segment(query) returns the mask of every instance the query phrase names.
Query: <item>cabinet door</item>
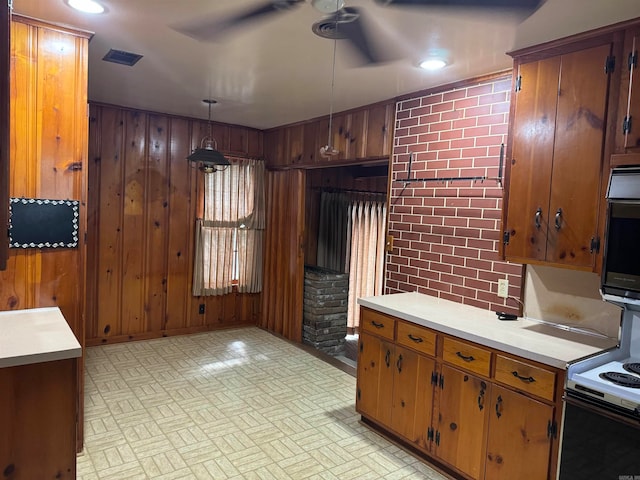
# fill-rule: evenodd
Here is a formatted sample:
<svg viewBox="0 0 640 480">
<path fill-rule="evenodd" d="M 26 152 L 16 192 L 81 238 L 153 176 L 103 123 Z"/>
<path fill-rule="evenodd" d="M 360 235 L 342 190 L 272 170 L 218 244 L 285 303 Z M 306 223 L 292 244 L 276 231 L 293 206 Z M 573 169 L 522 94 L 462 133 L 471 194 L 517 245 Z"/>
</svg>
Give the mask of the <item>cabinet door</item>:
<svg viewBox="0 0 640 480">
<path fill-rule="evenodd" d="M 375 418 L 377 413 L 378 401 L 379 382 L 382 368 L 381 359 L 382 342 L 378 338 L 362 332 L 359 337 L 359 349 L 357 365 L 357 386 L 356 409 L 360 414 Z"/>
<path fill-rule="evenodd" d="M 480 478 L 484 459 L 483 450 L 483 442 L 485 437 L 490 391 L 490 385 L 480 378 L 445 365 L 441 370 L 442 379 L 439 400 L 438 420 L 436 427 L 436 441 L 435 454 L 445 462 L 454 466 L 473 478 Z"/>
<path fill-rule="evenodd" d="M 492 390 L 489 417 L 489 425 L 485 477 L 492 480 L 509 479 L 543 480 L 548 478 L 551 448 L 550 427 L 553 421 L 554 407 L 494 384 Z"/>
<path fill-rule="evenodd" d="M 622 60 L 622 78 L 620 94 L 619 115 L 616 126 L 618 133 L 617 146 L 629 152 L 640 152 L 640 71 L 638 71 L 638 50 L 640 47 L 640 30 L 635 29 L 627 32 L 625 40 L 624 54 Z"/>
<path fill-rule="evenodd" d="M 609 78 L 603 67 L 611 51 L 611 43 L 562 56 L 561 78 L 558 96 L 550 201 L 547 261 L 575 266 L 593 266 L 595 255 L 590 249 L 591 241 L 597 234 L 603 147 L 606 127 L 606 112 Z"/>
<path fill-rule="evenodd" d="M 391 426 L 398 434 L 414 443 L 426 445 L 426 437 L 431 415 L 433 392 L 431 385 L 431 376 L 435 367 L 435 361 L 411 350 L 396 345 L 396 353 L 394 361 L 393 396 L 392 418 Z"/>
<path fill-rule="evenodd" d="M 552 168 L 558 83 L 561 62 L 559 56 L 547 59 L 520 65 L 518 73 L 520 80 L 520 89 L 515 95 L 515 113 L 514 118 L 506 230 L 510 235 L 509 243 L 505 247 L 506 256 L 513 259 L 526 259 L 545 260 L 547 232 L 548 228 L 549 192 Z"/>
</svg>

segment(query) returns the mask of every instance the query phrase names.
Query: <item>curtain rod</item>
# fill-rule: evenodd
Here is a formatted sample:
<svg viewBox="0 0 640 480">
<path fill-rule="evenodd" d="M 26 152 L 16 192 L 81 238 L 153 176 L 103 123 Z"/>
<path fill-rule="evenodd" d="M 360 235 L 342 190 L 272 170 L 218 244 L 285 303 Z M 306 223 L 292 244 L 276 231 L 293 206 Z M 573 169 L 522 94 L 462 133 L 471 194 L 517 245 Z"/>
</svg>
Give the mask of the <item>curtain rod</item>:
<svg viewBox="0 0 640 480">
<path fill-rule="evenodd" d="M 343 189 L 328 187 L 311 187 L 312 190 L 330 193 L 345 193 L 366 194 L 376 196 L 385 196 L 386 198 L 387 192 L 374 192 L 366 190 L 347 189 Z"/>
</svg>

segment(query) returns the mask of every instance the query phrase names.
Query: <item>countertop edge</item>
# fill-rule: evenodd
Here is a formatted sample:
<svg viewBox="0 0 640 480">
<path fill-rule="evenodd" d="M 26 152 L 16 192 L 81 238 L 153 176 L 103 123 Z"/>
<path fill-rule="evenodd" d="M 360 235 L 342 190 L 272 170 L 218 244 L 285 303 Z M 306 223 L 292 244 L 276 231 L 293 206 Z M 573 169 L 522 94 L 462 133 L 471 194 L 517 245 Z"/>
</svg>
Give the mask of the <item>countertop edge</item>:
<svg viewBox="0 0 640 480">
<path fill-rule="evenodd" d="M 78 358 L 82 357 L 82 350 L 79 346 L 76 348 L 48 352 L 36 354 L 17 356 L 0 359 L 0 368 L 16 367 L 41 363 Z"/>
<path fill-rule="evenodd" d="M 372 299 L 376 298 L 380 299 L 385 295 L 377 297 L 366 297 L 357 299 L 358 304 L 376 311 L 387 314 L 406 321 L 446 334 L 481 345 L 526 359 L 563 370 L 565 370 L 569 364 L 575 360 L 568 360 L 557 358 L 541 353 L 522 348 L 486 337 L 437 322 L 431 321 L 427 318 L 417 316 L 377 302 Z M 594 354 L 586 354 L 589 356 Z"/>
</svg>

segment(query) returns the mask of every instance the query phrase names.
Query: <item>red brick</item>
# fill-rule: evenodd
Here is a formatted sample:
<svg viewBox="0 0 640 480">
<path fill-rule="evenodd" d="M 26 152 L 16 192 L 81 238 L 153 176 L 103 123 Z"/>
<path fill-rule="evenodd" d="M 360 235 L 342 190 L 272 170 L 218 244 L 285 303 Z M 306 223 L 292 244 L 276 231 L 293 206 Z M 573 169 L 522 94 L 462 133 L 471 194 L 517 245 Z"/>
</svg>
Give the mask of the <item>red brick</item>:
<svg viewBox="0 0 640 480">
<path fill-rule="evenodd" d="M 411 276 L 417 276 L 418 274 L 418 269 L 410 267 L 405 266 L 401 266 L 403 267 L 400 267 L 400 273 L 403 274 Z"/>
<path fill-rule="evenodd" d="M 398 122 L 398 127 L 401 128 L 406 128 L 414 126 L 419 125 L 419 119 L 417 118 L 408 118 L 402 120 Z M 397 139 L 397 135 L 396 133 L 396 137 Z"/>
<path fill-rule="evenodd" d="M 467 91 L 467 97 L 478 96 L 493 93 L 493 84 L 483 84 L 485 85 L 481 85 L 474 87 L 469 87 Z"/>
<path fill-rule="evenodd" d="M 457 227 L 456 230 L 461 227 L 466 227 L 468 224 L 468 219 L 459 217 L 446 217 L 444 220 L 444 225 L 448 226 Z"/>
<path fill-rule="evenodd" d="M 490 240 L 480 239 L 470 239 L 466 242 L 468 247 L 475 248 L 481 250 L 488 250 L 492 251 L 495 250 L 495 242 Z"/>
<path fill-rule="evenodd" d="M 504 278 L 504 276 L 494 272 L 484 271 L 478 271 L 478 277 L 479 279 L 487 281 L 492 282 L 492 284 L 496 284 L 496 290 L 497 288 L 497 283 L 498 279 L 500 279 Z"/>
<path fill-rule="evenodd" d="M 497 272 L 513 275 L 521 275 L 523 270 L 523 266 L 519 264 L 508 263 L 496 262 L 493 269 L 496 273 Z"/>
<path fill-rule="evenodd" d="M 451 148 L 459 148 L 463 149 L 461 152 L 461 156 L 464 157 L 469 156 L 464 153 L 468 150 L 474 147 L 475 143 L 473 138 L 460 138 L 459 139 L 455 139 L 451 141 Z M 462 137 L 462 130 L 457 130 L 460 134 Z"/>
<path fill-rule="evenodd" d="M 512 83 L 513 81 L 511 76 L 509 76 L 509 77 L 502 80 L 497 81 L 493 83 L 493 90 L 494 92 L 498 92 L 502 91 L 509 92 L 512 90 Z"/>
<path fill-rule="evenodd" d="M 481 137 L 477 137 L 476 140 L 476 146 L 489 146 L 500 145 L 502 142 L 502 137 L 500 136 L 495 135 L 491 136 L 487 135 L 488 136 Z"/>
<path fill-rule="evenodd" d="M 431 262 L 430 269 L 433 271 L 438 272 L 451 273 L 453 268 L 452 265 L 445 264 L 437 262 Z"/>
<path fill-rule="evenodd" d="M 400 102 L 400 111 L 410 109 L 421 105 L 421 100 L 419 99 L 409 99 L 411 100 L 407 100 Z"/>
<path fill-rule="evenodd" d="M 460 266 L 454 266 L 453 271 L 452 273 L 466 278 L 477 278 L 479 274 L 481 271 L 478 270 L 473 268 L 467 268 Z"/>
<path fill-rule="evenodd" d="M 480 270 L 485 270 L 490 271 L 492 267 L 492 262 L 483 260 L 478 260 L 470 258 L 468 258 L 465 262 L 465 266 L 469 268 L 472 268 Z"/>
<path fill-rule="evenodd" d="M 449 92 L 444 93 L 443 96 L 443 101 L 457 100 L 458 99 L 464 98 L 468 95 L 466 89 L 459 89 L 457 90 L 453 90 Z"/>
<path fill-rule="evenodd" d="M 451 301 L 459 303 L 461 303 L 464 299 L 462 296 L 449 293 L 445 292 L 441 292 L 440 298 Z"/>
<path fill-rule="evenodd" d="M 451 129 L 453 130 L 441 131 L 439 134 L 439 139 L 441 140 L 445 140 L 458 139 L 463 137 L 463 133 L 464 133 L 463 129 Z"/>
<path fill-rule="evenodd" d="M 476 180 L 473 187 L 460 189 L 459 196 L 470 197 L 470 198 L 477 197 L 482 197 L 485 195 L 484 188 L 481 187 L 482 183 Z"/>
<path fill-rule="evenodd" d="M 410 264 L 410 265 L 420 269 L 428 269 L 430 264 L 430 263 L 431 262 L 417 259 L 411 259 Z"/>
<path fill-rule="evenodd" d="M 464 129 L 464 137 L 467 138 L 478 137 L 489 136 L 490 132 L 490 127 L 486 125 L 485 126 L 481 126 Z"/>
<path fill-rule="evenodd" d="M 433 226 L 432 229 L 432 233 L 439 235 L 442 235 L 453 236 L 454 232 L 454 228 L 450 227 L 440 226 Z"/>
<path fill-rule="evenodd" d="M 476 292 L 476 290 L 459 286 L 453 286 L 452 289 L 452 293 L 456 294 L 462 297 L 471 298 L 475 298 Z"/>
<path fill-rule="evenodd" d="M 429 289 L 430 288 L 443 292 L 445 292 L 449 293 L 451 290 L 451 285 L 441 282 L 432 280 L 428 282 Z"/>
<path fill-rule="evenodd" d="M 470 108 L 475 107 L 478 105 L 478 98 L 476 97 L 469 97 L 464 99 L 458 100 L 454 102 L 454 107 L 456 110 L 461 109 L 466 109 Z"/>
<path fill-rule="evenodd" d="M 464 283 L 464 278 L 460 277 L 456 275 L 449 275 L 445 273 L 444 272 L 441 276 L 440 274 L 440 279 L 444 282 L 450 283 L 452 285 L 463 285 Z M 453 288 L 452 291 L 454 291 Z"/>
<path fill-rule="evenodd" d="M 441 261 L 441 255 L 435 253 L 423 251 L 424 252 L 420 252 L 419 258 L 426 261 L 433 262 L 437 262 Z"/>
<path fill-rule="evenodd" d="M 466 246 L 466 239 L 464 238 L 452 236 L 443 236 L 442 239 L 442 243 L 450 245 L 459 246 Z"/>
<path fill-rule="evenodd" d="M 429 129 L 427 125 L 416 125 L 418 126 L 410 127 L 408 130 L 405 134 L 406 135 L 410 135 L 408 134 L 415 135 L 427 134 L 429 133 Z M 402 136 L 397 134 L 396 132 L 396 136 Z"/>
<path fill-rule="evenodd" d="M 396 116 L 396 120 L 399 120 L 407 118 L 410 116 L 410 112 L 407 110 L 405 111 L 399 111 Z"/>
<path fill-rule="evenodd" d="M 464 304 L 472 306 L 483 309 L 488 310 L 490 309 L 490 303 L 477 300 L 477 299 L 466 298 L 462 300 Z"/>
<path fill-rule="evenodd" d="M 433 114 L 421 116 L 418 119 L 419 124 L 424 125 L 428 125 L 434 123 L 440 122 L 441 120 L 441 114 L 437 113 L 438 114 Z"/>
<path fill-rule="evenodd" d="M 483 95 L 479 96 L 479 105 L 494 104 L 506 102 L 507 97 L 507 93 L 504 91 L 500 91 L 491 94 Z"/>
<path fill-rule="evenodd" d="M 420 117 L 431 114 L 432 112 L 432 107 L 430 106 L 422 106 L 415 108 L 411 109 L 411 117 L 416 118 L 416 117 Z"/>
<path fill-rule="evenodd" d="M 466 118 L 458 120 L 453 121 L 453 128 L 456 129 L 462 129 L 466 128 L 475 127 L 477 124 L 477 118 L 473 117 L 471 118 Z"/>
<path fill-rule="evenodd" d="M 490 132 L 491 135 L 504 135 L 506 136 L 508 132 L 508 125 L 509 124 L 505 123 L 504 124 L 496 125 L 491 125 Z"/>
<path fill-rule="evenodd" d="M 483 239 L 495 241 L 501 241 L 502 237 L 502 233 L 500 231 L 496 230 L 482 230 L 481 237 Z"/>
<path fill-rule="evenodd" d="M 441 261 L 444 263 L 451 264 L 449 265 L 461 267 L 464 265 L 464 259 L 460 257 L 449 255 L 442 255 Z M 452 269 L 452 273 L 454 273 L 453 271 Z"/>
<path fill-rule="evenodd" d="M 480 253 L 479 250 L 471 248 L 460 247 L 456 247 L 454 250 L 454 254 L 458 256 L 461 256 L 470 259 L 476 259 L 478 258 Z"/>
<path fill-rule="evenodd" d="M 450 121 L 446 121 L 442 122 L 439 122 L 430 124 L 430 131 L 433 132 L 447 130 L 451 130 L 452 126 L 452 122 Z"/>
<path fill-rule="evenodd" d="M 434 151 L 446 149 L 450 148 L 450 142 L 448 141 L 437 141 L 429 143 L 427 147 L 429 151 Z"/>
<path fill-rule="evenodd" d="M 430 251 L 436 253 L 450 255 L 453 253 L 453 247 L 449 245 L 444 245 L 439 243 L 437 244 L 431 244 L 430 247 Z"/>
<path fill-rule="evenodd" d="M 491 114 L 502 113 L 509 113 L 510 109 L 510 107 L 509 103 L 504 102 L 506 103 L 501 103 L 495 104 L 491 106 Z"/>
<path fill-rule="evenodd" d="M 463 110 L 450 110 L 452 111 L 442 112 L 441 115 L 441 120 L 456 120 L 462 118 L 464 118 L 464 114 Z"/>
<path fill-rule="evenodd" d="M 399 253 L 403 256 L 405 256 L 411 258 L 419 258 L 420 252 L 418 251 L 412 250 L 414 249 L 403 248 L 402 250 L 401 248 Z"/>
<path fill-rule="evenodd" d="M 409 135 L 411 136 L 402 137 L 398 139 L 398 145 L 406 145 L 413 144 L 417 142 L 417 136 L 415 135 Z"/>
<path fill-rule="evenodd" d="M 421 102 L 422 105 L 429 105 L 437 103 L 441 103 L 443 100 L 443 98 L 442 94 L 436 94 L 425 97 L 422 97 Z"/>
<path fill-rule="evenodd" d="M 472 148 L 466 148 L 461 151 L 463 157 L 471 157 L 486 156 L 487 154 L 487 147 L 476 147 Z M 475 143 L 474 139 L 469 139 L 474 141 L 474 145 Z"/>
<path fill-rule="evenodd" d="M 448 160 L 440 160 L 434 159 L 434 160 L 427 162 L 427 169 L 430 171 L 445 169 L 448 167 Z M 432 177 L 435 178 L 435 172 Z"/>
<path fill-rule="evenodd" d="M 482 291 L 490 291 L 491 285 L 491 283 L 489 282 L 484 281 L 475 279 L 471 279 L 467 278 L 468 279 L 465 279 L 464 285 L 470 288 L 473 288 Z"/>
<path fill-rule="evenodd" d="M 493 208 L 493 209 L 497 208 L 497 201 L 494 199 L 473 199 L 469 202 L 471 207 L 484 208 Z"/>
<path fill-rule="evenodd" d="M 419 241 L 420 239 L 420 233 L 412 232 L 404 232 L 402 235 L 402 240 L 406 240 L 411 242 L 410 247 L 411 248 L 415 248 L 414 242 Z"/>
<path fill-rule="evenodd" d="M 480 229 L 468 228 L 456 228 L 455 233 L 456 236 L 461 237 L 474 238 L 479 239 L 481 235 L 481 231 Z M 466 220 L 465 218 L 465 223 L 467 223 Z"/>
<path fill-rule="evenodd" d="M 459 158 L 449 162 L 449 166 L 452 168 L 460 169 L 461 168 L 468 168 L 472 167 L 473 163 L 473 160 L 468 158 Z M 461 174 L 457 171 L 454 176 L 456 175 L 458 176 Z"/>
<path fill-rule="evenodd" d="M 459 208 L 458 211 L 458 216 L 462 216 L 472 218 L 482 218 L 483 214 L 483 210 L 479 209 L 469 208 Z"/>
<path fill-rule="evenodd" d="M 435 132 L 431 132 L 429 133 L 421 134 L 418 139 L 418 143 L 422 144 L 426 144 L 430 142 L 434 142 L 439 140 L 439 133 Z"/>
<path fill-rule="evenodd" d="M 489 105 L 484 105 L 486 106 L 482 106 L 474 107 L 466 109 L 465 113 L 465 117 L 478 117 L 486 115 L 489 115 L 491 112 L 491 106 Z"/>
<path fill-rule="evenodd" d="M 492 249 L 490 250 L 484 250 L 480 251 L 480 257 L 482 260 L 486 260 L 498 263 L 502 261 L 497 251 L 496 251 Z"/>
<path fill-rule="evenodd" d="M 470 203 L 470 199 L 460 198 L 456 198 L 454 199 L 447 199 L 446 204 L 447 206 L 452 207 L 469 207 Z"/>
<path fill-rule="evenodd" d="M 492 114 L 494 115 L 489 115 L 478 117 L 477 126 L 483 125 L 496 126 L 506 126 L 505 120 L 506 114 Z"/>
<path fill-rule="evenodd" d="M 461 150 L 459 149 L 452 149 L 450 150 L 439 150 L 438 153 L 438 159 L 454 159 L 460 158 L 460 154 Z"/>
<path fill-rule="evenodd" d="M 469 227 L 490 230 L 495 230 L 496 228 L 496 223 L 494 220 L 482 219 L 470 219 L 469 222 Z"/>
<path fill-rule="evenodd" d="M 449 111 L 453 110 L 454 103 L 452 102 L 442 102 L 444 103 L 433 104 L 431 107 L 431 111 L 435 113 L 436 112 L 442 112 Z"/>
</svg>

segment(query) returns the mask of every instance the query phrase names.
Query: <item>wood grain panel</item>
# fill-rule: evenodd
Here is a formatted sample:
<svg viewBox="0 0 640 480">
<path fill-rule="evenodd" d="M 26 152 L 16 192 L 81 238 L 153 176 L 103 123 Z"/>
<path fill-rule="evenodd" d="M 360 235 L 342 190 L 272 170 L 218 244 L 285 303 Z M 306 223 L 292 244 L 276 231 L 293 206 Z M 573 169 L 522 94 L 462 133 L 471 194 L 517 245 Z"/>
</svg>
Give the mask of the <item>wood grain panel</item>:
<svg viewBox="0 0 640 480">
<path fill-rule="evenodd" d="M 89 322 L 87 343 L 91 345 L 189 333 L 241 325 L 256 324 L 260 307 L 259 295 L 233 293 L 222 297 L 192 297 L 193 256 L 196 215 L 201 211 L 203 176 L 186 158 L 208 132 L 208 122 L 104 105 L 94 104 L 92 108 L 90 181 L 91 201 L 89 206 L 92 229 L 89 236 L 95 241 L 89 250 L 88 277 L 94 293 L 88 295 Z M 237 139 L 253 129 L 215 124 L 213 130 L 228 145 L 230 136 Z M 261 146 L 261 135 L 251 135 L 252 141 Z M 205 306 L 205 314 L 199 314 L 200 303 Z"/>
<path fill-rule="evenodd" d="M 192 235 L 184 235 L 192 230 L 195 216 L 195 203 L 191 199 L 192 184 L 195 182 L 196 168 L 174 168 L 174 165 L 180 165 L 191 151 L 189 139 L 190 133 L 190 126 L 188 121 L 174 118 L 171 122 L 170 144 L 168 207 L 169 211 L 168 245 L 166 287 L 166 296 L 172 300 L 166 303 L 165 329 L 183 328 L 187 326 L 187 322 L 190 317 L 190 306 L 189 297 L 185 292 L 185 286 L 190 285 L 191 279 L 190 273 L 193 267 L 193 244 L 189 241 Z"/>
<path fill-rule="evenodd" d="M 267 172 L 266 182 L 267 214 L 266 218 L 264 271 L 260 325 L 267 330 L 280 334 L 291 340 L 300 342 L 302 333 L 302 313 L 304 262 L 303 247 L 302 243 L 304 222 L 304 172 L 299 170 L 277 172 Z"/>
<path fill-rule="evenodd" d="M 10 12 L 8 2 L 3 1 L 0 7 L 0 100 L 0 206 L 0 225 L 8 225 L 9 175 L 9 164 L 10 160 L 9 155 L 9 118 L 10 88 L 9 75 L 11 54 L 10 47 Z M 0 244 L 0 270 L 6 270 L 8 252 L 8 243 L 5 238 Z"/>
<path fill-rule="evenodd" d="M 149 115 L 149 142 L 147 147 L 146 184 L 145 192 L 146 198 L 145 226 L 146 236 L 144 243 L 145 254 L 144 317 L 145 330 L 150 331 L 158 331 L 164 329 L 166 299 L 165 287 L 168 255 L 157 256 L 157 252 L 166 252 L 169 227 L 168 206 L 168 193 L 169 165 L 168 150 L 169 120 L 166 116 L 156 115 Z"/>
</svg>

